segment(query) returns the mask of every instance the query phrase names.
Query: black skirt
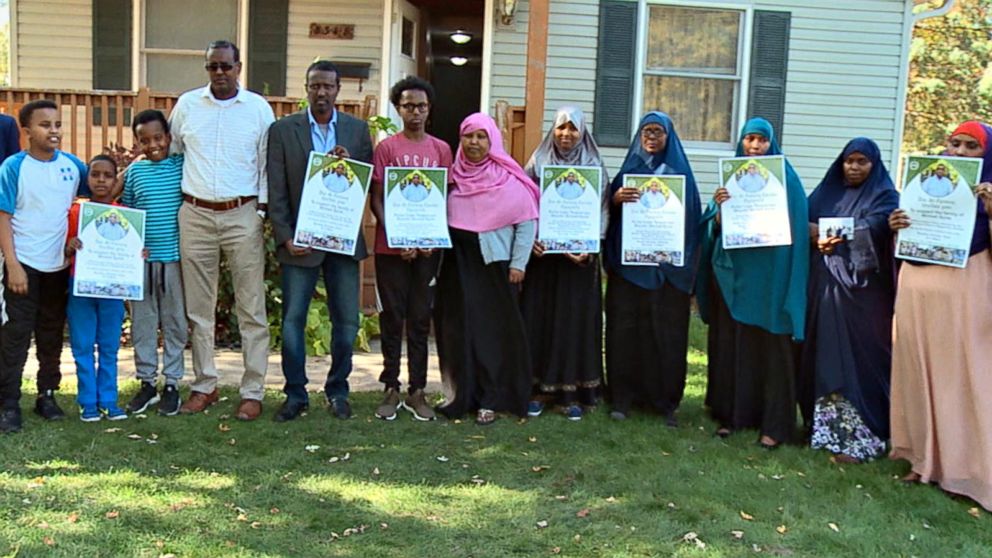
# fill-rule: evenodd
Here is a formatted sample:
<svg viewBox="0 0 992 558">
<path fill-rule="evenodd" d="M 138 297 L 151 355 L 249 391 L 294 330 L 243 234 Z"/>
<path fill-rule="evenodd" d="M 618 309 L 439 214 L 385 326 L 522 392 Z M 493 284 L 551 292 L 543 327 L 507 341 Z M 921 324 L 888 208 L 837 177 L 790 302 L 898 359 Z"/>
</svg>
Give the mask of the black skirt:
<svg viewBox="0 0 992 558">
<path fill-rule="evenodd" d="M 529 260 L 521 299 L 521 306 L 531 351 L 532 375 L 536 394 L 557 397 L 560 403 L 569 404 L 578 401 L 586 405 L 595 404 L 603 373 L 602 356 L 602 319 L 601 284 L 598 258 L 593 258 L 584 265 L 577 265 L 563 255 L 553 254 Z"/>
<path fill-rule="evenodd" d="M 713 309 L 708 332 L 708 382 L 705 402 L 713 419 L 723 427 L 735 430 L 754 428 L 779 442 L 789 442 L 795 438 L 797 417 L 795 348 L 789 335 L 772 333 L 762 328 L 741 323 L 733 319 L 717 284 L 712 282 L 710 293 Z"/>
<path fill-rule="evenodd" d="M 457 418 L 481 408 L 525 416 L 531 388 L 530 357 L 516 286 L 509 283 L 509 262 L 484 263 L 477 233 L 451 228 L 453 248 L 444 253 L 435 299 L 435 322 L 440 369 L 447 392 L 454 397 L 437 410 L 449 418 Z"/>
<path fill-rule="evenodd" d="M 613 409 L 626 413 L 634 405 L 668 416 L 676 411 L 682 399 L 686 380 L 690 295 L 677 289 L 667 282 L 658 290 L 642 289 L 618 275 L 611 274 L 608 279 L 606 301 L 606 339 L 607 393 Z"/>
</svg>

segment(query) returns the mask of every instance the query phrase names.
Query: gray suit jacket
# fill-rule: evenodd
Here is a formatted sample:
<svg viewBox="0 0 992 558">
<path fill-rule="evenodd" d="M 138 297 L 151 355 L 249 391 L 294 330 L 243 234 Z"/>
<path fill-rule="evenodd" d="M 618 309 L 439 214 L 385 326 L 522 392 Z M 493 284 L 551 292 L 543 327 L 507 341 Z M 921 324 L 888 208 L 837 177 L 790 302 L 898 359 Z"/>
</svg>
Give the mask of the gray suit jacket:
<svg viewBox="0 0 992 558">
<path fill-rule="evenodd" d="M 281 263 L 307 267 L 314 267 L 320 265 L 327 253 L 316 249 L 306 256 L 291 256 L 285 247 L 285 241 L 293 239 L 309 155 L 313 148 L 309 120 L 305 109 L 274 122 L 269 130 L 267 164 L 269 195 L 269 213 L 275 237 L 277 259 Z M 368 125 L 363 121 L 339 111 L 336 132 L 337 144 L 346 148 L 353 159 L 371 163 L 373 151 Z M 357 240 L 354 259 L 361 260 L 369 255 L 361 230 Z"/>
</svg>

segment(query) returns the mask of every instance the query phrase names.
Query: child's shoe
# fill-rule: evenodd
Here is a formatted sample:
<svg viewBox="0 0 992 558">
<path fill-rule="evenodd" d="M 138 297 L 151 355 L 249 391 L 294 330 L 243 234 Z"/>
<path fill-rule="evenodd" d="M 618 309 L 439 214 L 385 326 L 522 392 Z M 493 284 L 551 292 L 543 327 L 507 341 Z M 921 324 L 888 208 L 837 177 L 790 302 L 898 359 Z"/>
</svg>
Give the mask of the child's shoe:
<svg viewBox="0 0 992 558">
<path fill-rule="evenodd" d="M 114 421 L 118 421 L 125 420 L 129 417 L 126 412 L 115 405 L 108 408 L 101 409 L 102 413 L 106 416 L 107 420 Z"/>
<path fill-rule="evenodd" d="M 153 405 L 159 402 L 159 396 L 153 383 L 142 381 L 139 391 L 131 401 L 127 404 L 127 410 L 132 413 L 136 414 L 145 412 L 149 406 Z"/>
<path fill-rule="evenodd" d="M 102 418 L 101 413 L 96 406 L 86 406 L 80 408 L 80 420 L 83 422 L 99 422 Z"/>
<path fill-rule="evenodd" d="M 166 385 L 163 390 L 158 407 L 158 414 L 164 416 L 174 416 L 178 414 L 181 406 L 181 399 L 177 387 L 173 385 Z"/>
</svg>

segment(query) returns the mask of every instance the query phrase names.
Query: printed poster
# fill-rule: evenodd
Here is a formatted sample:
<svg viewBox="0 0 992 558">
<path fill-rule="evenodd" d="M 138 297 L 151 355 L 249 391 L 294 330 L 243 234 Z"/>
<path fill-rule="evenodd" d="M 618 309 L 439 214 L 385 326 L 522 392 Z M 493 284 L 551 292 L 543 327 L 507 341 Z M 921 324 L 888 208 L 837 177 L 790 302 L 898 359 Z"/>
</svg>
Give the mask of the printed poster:
<svg viewBox="0 0 992 558">
<path fill-rule="evenodd" d="M 310 247 L 314 249 L 353 256 L 360 231 L 372 172 L 372 165 L 359 161 L 327 155 L 312 150 L 308 163 L 306 181 L 303 188 L 294 239 L 294 244 L 301 247 Z"/>
<path fill-rule="evenodd" d="M 622 209 L 622 230 L 621 245 L 623 265 L 638 265 L 655 266 L 665 263 L 678 267 L 684 266 L 685 200 L 685 175 L 635 175 L 629 174 L 624 177 L 624 187 L 636 188 L 641 192 L 638 202 L 624 203 Z"/>
<path fill-rule="evenodd" d="M 602 167 L 554 166 L 542 166 L 539 173 L 541 193 L 538 240 L 543 243 L 546 253 L 599 253 L 600 242 L 602 211 Z"/>
<path fill-rule="evenodd" d="M 911 220 L 911 226 L 899 231 L 897 237 L 896 256 L 902 259 L 961 268 L 966 266 L 973 234 L 977 205 L 976 188 L 980 181 L 983 161 L 979 158 L 967 158 L 943 156 L 909 156 L 906 161 L 904 178 L 900 200 L 900 206 Z"/>
<path fill-rule="evenodd" d="M 448 171 L 444 168 L 386 167 L 384 171 L 384 193 L 385 228 L 388 246 L 392 248 L 417 248 L 421 249 L 442 248 L 451 248 L 451 243 L 447 222 L 447 199 Z"/>
<path fill-rule="evenodd" d="M 758 157 L 740 157 L 720 159 L 719 163 L 722 186 L 728 190 L 730 198 L 721 205 L 721 231 L 724 249 L 731 249 L 788 245 L 792 243 L 786 186 L 785 159 L 783 155 Z"/>
<path fill-rule="evenodd" d="M 92 202 L 81 203 L 77 236 L 83 246 L 75 255 L 73 294 L 77 296 L 114 299 L 142 300 L 144 288 L 144 232 L 145 212 L 141 210 Z"/>
</svg>

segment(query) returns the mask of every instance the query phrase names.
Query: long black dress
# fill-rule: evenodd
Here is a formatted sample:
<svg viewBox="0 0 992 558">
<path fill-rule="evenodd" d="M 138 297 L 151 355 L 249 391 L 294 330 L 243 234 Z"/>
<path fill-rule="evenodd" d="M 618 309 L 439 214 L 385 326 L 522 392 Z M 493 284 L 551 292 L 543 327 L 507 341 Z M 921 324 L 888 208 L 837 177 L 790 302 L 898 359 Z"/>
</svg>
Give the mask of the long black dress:
<svg viewBox="0 0 992 558">
<path fill-rule="evenodd" d="M 457 418 L 480 409 L 511 413 L 521 417 L 525 417 L 531 389 L 529 349 L 520 310 L 516 286 L 509 283 L 509 261 L 484 264 L 477 233 L 451 228 L 452 249 L 445 252 L 438 281 L 438 296 L 435 305 L 438 350 L 442 379 L 454 398 L 437 410 L 449 418 Z"/>
<path fill-rule="evenodd" d="M 549 396 L 558 395 L 560 404 L 567 405 L 577 401 L 585 405 L 594 405 L 603 374 L 602 355 L 602 319 L 601 286 L 598 258 L 593 257 L 581 266 L 576 264 L 563 255 L 549 254 L 530 259 L 521 299 L 521 306 L 530 347 L 535 392 Z"/>
</svg>

